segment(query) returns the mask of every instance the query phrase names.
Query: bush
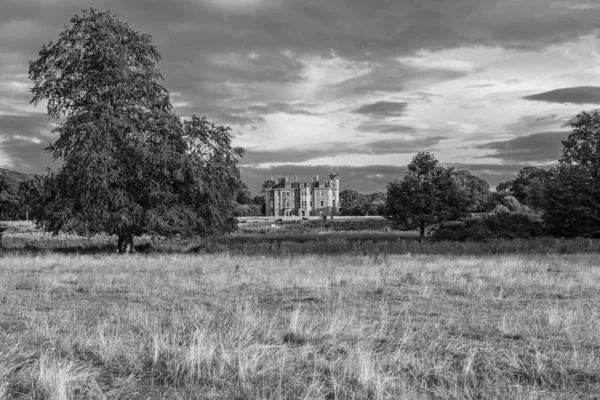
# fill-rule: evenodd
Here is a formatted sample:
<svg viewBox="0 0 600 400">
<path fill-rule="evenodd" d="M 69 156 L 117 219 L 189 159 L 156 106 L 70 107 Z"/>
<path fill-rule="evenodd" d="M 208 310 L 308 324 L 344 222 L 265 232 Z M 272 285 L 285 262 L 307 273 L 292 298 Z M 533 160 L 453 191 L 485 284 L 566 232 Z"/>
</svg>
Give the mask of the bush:
<svg viewBox="0 0 600 400">
<path fill-rule="evenodd" d="M 501 212 L 501 213 L 490 215 L 482 219 L 470 219 L 457 224 L 443 224 L 433 233 L 433 240 L 467 241 L 465 240 L 482 241 L 490 239 L 509 239 L 539 237 L 546 236 L 546 232 L 542 224 L 537 221 L 533 221 L 526 215 Z"/>
<path fill-rule="evenodd" d="M 443 224 L 433 233 L 433 239 L 437 241 L 459 241 L 463 242 L 467 240 L 478 241 L 487 241 L 491 236 L 491 234 L 483 224 L 478 221 L 475 223 L 463 223 L 451 226 L 447 226 Z"/>
<path fill-rule="evenodd" d="M 507 207 L 509 211 L 511 211 L 516 212 L 520 210 L 521 206 L 520 202 L 515 197 L 511 196 L 505 196 L 501 201 L 503 205 Z"/>
<path fill-rule="evenodd" d="M 498 214 L 507 213 L 510 211 L 506 206 L 502 204 L 497 204 L 493 211 L 494 214 Z"/>
</svg>

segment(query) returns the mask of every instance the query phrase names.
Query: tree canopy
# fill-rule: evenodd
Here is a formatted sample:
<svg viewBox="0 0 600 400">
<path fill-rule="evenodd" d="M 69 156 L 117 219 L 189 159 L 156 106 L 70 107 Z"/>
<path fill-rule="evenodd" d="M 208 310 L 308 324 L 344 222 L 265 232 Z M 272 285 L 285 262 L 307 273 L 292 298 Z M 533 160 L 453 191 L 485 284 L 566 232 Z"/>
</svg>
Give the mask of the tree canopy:
<svg viewBox="0 0 600 400">
<path fill-rule="evenodd" d="M 346 189 L 339 193 L 340 211 L 340 215 L 351 216 L 360 216 L 379 215 L 379 211 L 377 204 L 373 203 L 374 200 L 378 199 L 379 193 L 369 194 L 362 194 L 354 190 Z"/>
<path fill-rule="evenodd" d="M 465 197 L 468 201 L 467 211 L 472 212 L 483 212 L 492 209 L 494 205 L 493 197 L 488 183 L 483 179 L 476 176 L 465 170 L 461 170 L 459 171 L 453 171 L 453 177 Z"/>
<path fill-rule="evenodd" d="M 468 199 L 457 183 L 453 176 L 453 168 L 443 168 L 431 153 L 421 152 L 416 155 L 408 166 L 405 174 L 401 181 L 396 180 L 388 185 L 386 202 L 385 217 L 410 229 L 418 229 L 422 240 L 423 239 L 426 227 L 431 224 L 457 218 L 465 214 L 468 206 Z"/>
<path fill-rule="evenodd" d="M 74 17 L 61 33 L 57 42 L 42 45 L 38 59 L 30 63 L 29 76 L 34 85 L 32 89 L 34 105 L 47 99 L 48 117 L 64 119 L 55 129 L 60 138 L 46 149 L 53 158 L 63 160 L 62 167 L 48 176 L 37 223 L 47 231 L 54 233 L 63 232 L 89 235 L 104 233 L 118 235 L 119 251 L 126 252 L 133 246 L 133 237 L 142 234 L 169 236 L 213 235 L 230 232 L 236 228 L 232 202 L 239 187 L 238 157 L 243 156 L 243 149 L 232 147 L 229 129 L 195 116 L 184 121 L 173 111 L 168 92 L 160 83 L 162 77 L 157 67 L 160 56 L 149 35 L 133 30 L 114 13 L 90 9 Z"/>
<path fill-rule="evenodd" d="M 557 236 L 574 237 L 572 236 L 600 237 L 600 115 L 598 111 L 579 113 L 576 120 L 572 125 L 573 131 L 563 143 L 563 150 L 558 166 L 550 170 L 550 176 L 546 183 L 546 199 L 544 219 L 549 231 Z"/>
</svg>

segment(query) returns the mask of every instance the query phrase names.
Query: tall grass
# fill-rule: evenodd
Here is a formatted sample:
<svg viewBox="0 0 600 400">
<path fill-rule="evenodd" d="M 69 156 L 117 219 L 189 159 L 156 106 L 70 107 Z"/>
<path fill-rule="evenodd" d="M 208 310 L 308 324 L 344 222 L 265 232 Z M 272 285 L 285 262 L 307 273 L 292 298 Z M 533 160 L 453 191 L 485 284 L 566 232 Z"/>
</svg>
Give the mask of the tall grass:
<svg viewBox="0 0 600 400">
<path fill-rule="evenodd" d="M 477 256 L 318 254 L 269 256 L 228 254 L 77 255 L 8 253 L 0 261 L 0 398 L 73 399 L 247 398 L 266 399 L 559 399 L 592 398 L 600 392 L 600 360 L 597 345 L 600 339 L 600 266 L 594 254 L 482 255 Z"/>
<path fill-rule="evenodd" d="M 416 239 L 417 233 L 380 230 L 319 231 L 311 228 L 308 232 L 298 232 L 294 230 L 285 230 L 286 226 L 302 225 L 303 221 L 284 221 L 284 230 L 275 229 L 267 234 L 253 234 L 241 232 L 228 236 L 187 240 L 162 240 L 146 237 L 136 238 L 136 249 L 142 253 L 177 254 L 186 253 L 284 257 L 303 255 L 327 255 L 384 256 L 390 254 L 469 255 L 528 254 L 594 254 L 600 252 L 600 239 L 580 239 L 541 238 L 506 240 L 500 239 L 478 242 L 425 241 L 420 244 Z M 55 253 L 78 254 L 106 254 L 116 251 L 116 238 L 104 235 L 87 238 L 70 235 L 61 235 L 53 236 L 36 231 L 31 223 L 21 222 L 12 222 L 4 238 L 5 256 L 12 254 L 51 254 Z M 385 221 L 381 219 L 365 219 L 364 221 L 344 220 L 335 221 L 341 226 L 349 228 L 355 223 L 380 223 Z"/>
</svg>

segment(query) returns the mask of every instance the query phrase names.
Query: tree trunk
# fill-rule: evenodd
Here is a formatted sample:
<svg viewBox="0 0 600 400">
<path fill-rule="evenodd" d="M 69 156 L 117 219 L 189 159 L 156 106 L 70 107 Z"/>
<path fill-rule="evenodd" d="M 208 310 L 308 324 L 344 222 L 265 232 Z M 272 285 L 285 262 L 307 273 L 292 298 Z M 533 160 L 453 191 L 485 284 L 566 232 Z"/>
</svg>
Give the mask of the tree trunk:
<svg viewBox="0 0 600 400">
<path fill-rule="evenodd" d="M 120 254 L 127 254 L 131 253 L 136 251 L 135 250 L 133 244 L 133 234 L 129 233 L 120 233 L 118 236 L 118 245 L 117 249 Z"/>
<path fill-rule="evenodd" d="M 3 243 L 2 241 L 4 232 L 8 229 L 8 226 L 6 226 L 0 225 L 0 251 L 3 250 Z"/>
<path fill-rule="evenodd" d="M 422 242 L 424 237 L 425 237 L 425 221 L 423 220 L 421 220 L 419 227 L 419 242 Z"/>
</svg>

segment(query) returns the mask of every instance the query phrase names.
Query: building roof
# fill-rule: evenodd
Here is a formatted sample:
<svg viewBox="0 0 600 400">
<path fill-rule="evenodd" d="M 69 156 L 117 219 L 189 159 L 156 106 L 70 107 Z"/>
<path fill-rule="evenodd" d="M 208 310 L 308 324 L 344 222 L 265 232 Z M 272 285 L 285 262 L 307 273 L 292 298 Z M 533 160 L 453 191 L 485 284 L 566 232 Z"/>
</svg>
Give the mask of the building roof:
<svg viewBox="0 0 600 400">
<path fill-rule="evenodd" d="M 317 181 L 303 182 L 299 182 L 293 181 L 295 182 L 287 182 L 290 183 L 290 187 L 286 188 L 284 183 L 278 183 L 273 186 L 267 190 L 276 189 L 289 189 L 304 188 L 299 185 L 301 184 L 305 184 L 307 185 L 303 187 L 314 188 L 320 188 L 315 185 L 318 183 L 323 183 L 325 184 L 323 188 L 329 188 L 329 182 L 331 181 Z"/>
</svg>

